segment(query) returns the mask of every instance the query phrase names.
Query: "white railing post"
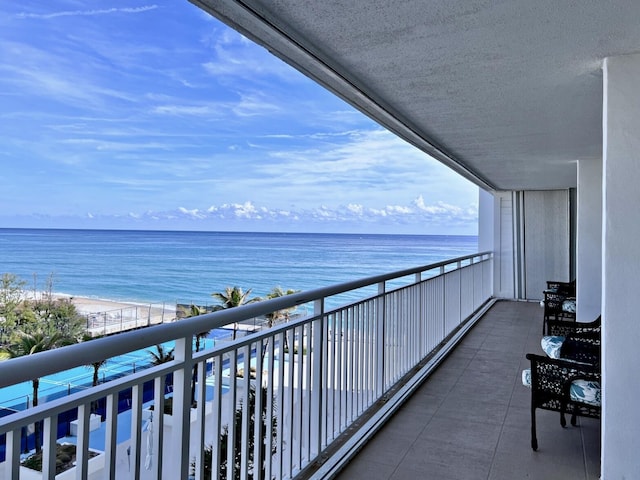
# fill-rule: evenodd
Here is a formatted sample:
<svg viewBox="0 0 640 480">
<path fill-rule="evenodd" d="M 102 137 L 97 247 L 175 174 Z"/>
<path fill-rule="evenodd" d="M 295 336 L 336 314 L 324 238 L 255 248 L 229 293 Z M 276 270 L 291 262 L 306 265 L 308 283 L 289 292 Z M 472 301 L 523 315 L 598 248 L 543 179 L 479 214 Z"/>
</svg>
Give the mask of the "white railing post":
<svg viewBox="0 0 640 480">
<path fill-rule="evenodd" d="M 378 295 L 376 309 L 376 338 L 375 342 L 376 358 L 376 369 L 375 373 L 376 383 L 375 387 L 376 397 L 380 398 L 383 394 L 385 390 L 385 371 L 386 367 L 385 350 L 385 323 L 386 315 L 385 282 L 378 283 Z"/>
<path fill-rule="evenodd" d="M 117 439 L 116 431 L 117 427 L 118 396 L 118 392 L 113 392 L 106 397 L 105 445 L 105 453 L 106 457 L 105 462 L 105 477 L 110 480 L 116 480 L 116 461 Z"/>
<path fill-rule="evenodd" d="M 18 479 L 20 470 L 20 454 L 21 432 L 20 428 L 7 432 L 6 437 L 5 463 L 4 478 L 11 479 Z"/>
<path fill-rule="evenodd" d="M 53 415 L 45 418 L 43 424 L 43 440 L 42 451 L 43 455 L 42 460 L 42 478 L 46 478 L 51 479 L 55 478 L 56 472 L 56 454 L 57 432 L 57 415 Z"/>
<path fill-rule="evenodd" d="M 311 397 L 311 417 L 310 434 L 311 458 L 318 456 L 322 449 L 322 439 L 324 435 L 323 426 L 324 421 L 323 408 L 324 397 L 323 393 L 326 386 L 323 381 L 325 366 L 324 350 L 326 346 L 324 338 L 324 297 L 315 301 L 313 306 L 314 310 L 313 315 L 315 319 L 313 322 L 312 331 L 313 338 L 312 343 L 311 359 L 312 363 L 312 387 L 310 391 Z"/>
<path fill-rule="evenodd" d="M 192 356 L 192 337 L 183 337 L 176 340 L 174 355 L 175 361 L 181 363 L 181 367 L 173 372 L 173 426 L 171 455 L 174 460 L 175 472 L 167 477 L 184 479 L 188 478 L 190 458 L 189 448 L 190 432 L 190 404 L 192 369 L 193 365 Z"/>
<path fill-rule="evenodd" d="M 90 405 L 86 404 L 83 404 L 78 407 L 78 413 L 77 417 L 78 423 L 78 430 L 76 448 L 76 479 L 86 479 L 88 476 L 88 457 L 89 435 Z"/>
<path fill-rule="evenodd" d="M 154 455 L 152 470 L 153 479 L 162 480 L 162 472 L 164 436 L 164 413 L 166 376 L 162 375 L 154 380 L 154 407 L 155 417 L 152 412 L 150 420 L 153 424 L 154 437 L 152 442 Z"/>
<path fill-rule="evenodd" d="M 137 480 L 140 478 L 141 457 L 141 438 L 141 421 L 142 389 L 142 385 L 135 385 L 132 387 L 131 408 L 131 429 L 130 450 L 128 450 L 130 457 L 129 463 L 133 474 L 133 478 Z"/>
</svg>

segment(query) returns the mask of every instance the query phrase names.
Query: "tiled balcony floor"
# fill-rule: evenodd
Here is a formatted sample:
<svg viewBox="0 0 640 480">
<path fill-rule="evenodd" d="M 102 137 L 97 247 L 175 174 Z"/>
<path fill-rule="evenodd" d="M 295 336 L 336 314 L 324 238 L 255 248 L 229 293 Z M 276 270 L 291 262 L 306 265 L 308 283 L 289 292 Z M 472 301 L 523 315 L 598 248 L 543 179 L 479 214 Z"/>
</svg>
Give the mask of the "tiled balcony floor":
<svg viewBox="0 0 640 480">
<path fill-rule="evenodd" d="M 578 427 L 561 428 L 558 413 L 537 410 L 539 450 L 534 453 L 530 447 L 530 390 L 521 384 L 521 371 L 529 366 L 524 354 L 530 352 L 541 353 L 542 310 L 538 303 L 510 302 L 502 301 L 495 304 L 438 369 L 360 452 L 339 475 L 340 480 L 367 479 L 507 480 L 528 479 L 550 480 L 559 479 L 598 479 L 600 466 L 600 424 L 598 420 L 580 418 Z"/>
</svg>

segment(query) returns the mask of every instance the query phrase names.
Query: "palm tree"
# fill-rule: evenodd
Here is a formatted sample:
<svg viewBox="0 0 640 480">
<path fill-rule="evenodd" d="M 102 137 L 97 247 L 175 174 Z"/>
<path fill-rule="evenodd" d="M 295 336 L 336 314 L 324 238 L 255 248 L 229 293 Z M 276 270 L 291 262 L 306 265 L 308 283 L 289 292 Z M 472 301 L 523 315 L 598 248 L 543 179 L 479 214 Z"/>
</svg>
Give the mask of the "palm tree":
<svg viewBox="0 0 640 480">
<path fill-rule="evenodd" d="M 263 300 L 259 297 L 255 297 L 251 299 L 248 298 L 252 290 L 253 289 L 248 289 L 245 293 L 241 287 L 233 286 L 235 287 L 226 287 L 225 291 L 223 292 L 212 293 L 211 296 L 218 300 L 221 304 L 217 306 L 217 309 L 224 309 L 233 308 L 252 303 Z M 233 336 L 234 341 L 236 338 L 237 323 L 234 323 Z"/>
<path fill-rule="evenodd" d="M 174 360 L 174 348 L 168 349 L 161 344 L 155 345 L 156 352 L 149 350 L 148 352 L 152 358 L 152 364 L 155 366 L 163 364 Z"/>
<path fill-rule="evenodd" d="M 287 322 L 291 313 L 297 308 L 296 306 L 272 312 L 265 315 L 268 328 L 272 328 L 277 322 L 283 320 Z M 284 296 L 293 294 L 299 292 L 292 289 L 283 290 L 281 286 L 276 286 L 268 293 L 266 298 L 269 299 L 279 298 Z M 284 347 L 285 351 L 288 350 L 287 336 L 285 334 L 284 339 Z M 266 347 L 262 354 L 263 360 L 266 353 Z"/>
<path fill-rule="evenodd" d="M 202 315 L 207 313 L 205 308 L 192 304 L 191 303 L 190 308 L 185 317 L 186 318 Z M 207 337 L 210 331 L 211 330 L 206 330 L 195 335 L 195 342 L 196 352 L 199 352 L 200 348 L 200 344 L 201 340 Z"/>
<path fill-rule="evenodd" d="M 87 367 L 93 368 L 92 386 L 96 387 L 99 383 L 99 369 L 107 363 L 107 358 L 102 360 L 98 361 L 87 364 Z M 86 332 L 82 337 L 83 342 L 92 340 L 103 337 L 100 335 L 94 337 L 87 333 Z"/>
<path fill-rule="evenodd" d="M 273 327 L 276 323 L 280 320 L 288 321 L 291 313 L 297 308 L 295 306 L 284 309 L 275 311 L 265 315 L 267 319 L 269 328 Z M 288 289 L 285 291 L 279 286 L 275 286 L 271 291 L 266 297 L 268 299 L 280 298 L 281 297 L 299 292 L 299 290 Z"/>
<path fill-rule="evenodd" d="M 17 333 L 15 342 L 0 349 L 0 360 L 6 360 L 27 355 L 31 355 L 42 352 L 73 343 L 73 339 L 66 338 L 60 332 L 54 332 L 50 334 L 40 331 L 30 333 L 20 332 Z M 39 377 L 32 380 L 33 393 L 32 406 L 34 407 L 38 405 Z M 36 453 L 40 453 L 41 449 L 39 434 L 39 422 L 36 422 L 34 430 L 35 436 L 35 445 Z"/>
<path fill-rule="evenodd" d="M 156 351 L 148 350 L 148 352 L 152 358 L 151 361 L 152 365 L 157 366 L 174 360 L 174 351 L 175 347 L 170 349 L 161 344 L 157 344 L 155 347 Z M 172 385 L 173 379 L 173 373 L 169 373 L 165 378 L 165 384 L 164 386 L 166 394 L 166 389 Z M 171 413 L 172 409 L 172 404 L 167 400 L 165 404 L 165 413 Z"/>
</svg>

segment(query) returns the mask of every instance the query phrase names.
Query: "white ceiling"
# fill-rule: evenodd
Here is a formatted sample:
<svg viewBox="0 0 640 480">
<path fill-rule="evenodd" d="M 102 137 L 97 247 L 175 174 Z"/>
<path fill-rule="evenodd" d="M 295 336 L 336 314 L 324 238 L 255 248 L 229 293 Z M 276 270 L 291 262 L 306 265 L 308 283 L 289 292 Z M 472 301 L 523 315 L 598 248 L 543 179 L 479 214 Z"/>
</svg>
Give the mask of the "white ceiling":
<svg viewBox="0 0 640 480">
<path fill-rule="evenodd" d="M 576 183 L 576 160 L 602 158 L 602 61 L 605 57 L 640 52 L 640 0 L 618 1 L 596 0 L 567 1 L 549 0 L 464 1 L 338 0 L 306 1 L 298 0 L 191 0 L 316 80 L 399 135 L 482 186 L 499 190 L 572 188 Z"/>
</svg>

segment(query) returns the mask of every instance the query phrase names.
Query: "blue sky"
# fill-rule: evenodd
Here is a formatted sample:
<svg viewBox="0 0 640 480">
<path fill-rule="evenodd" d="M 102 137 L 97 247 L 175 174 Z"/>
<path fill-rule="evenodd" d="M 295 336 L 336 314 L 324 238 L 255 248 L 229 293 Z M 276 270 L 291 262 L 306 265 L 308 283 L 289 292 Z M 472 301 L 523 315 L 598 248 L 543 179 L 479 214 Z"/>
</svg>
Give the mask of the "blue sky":
<svg viewBox="0 0 640 480">
<path fill-rule="evenodd" d="M 477 187 L 385 130 L 318 85 L 185 0 L 150 3 L 136 0 L 91 1 L 32 1 L 0 2 L 0 227 L 108 228 L 443 234 L 477 234 Z"/>
</svg>

